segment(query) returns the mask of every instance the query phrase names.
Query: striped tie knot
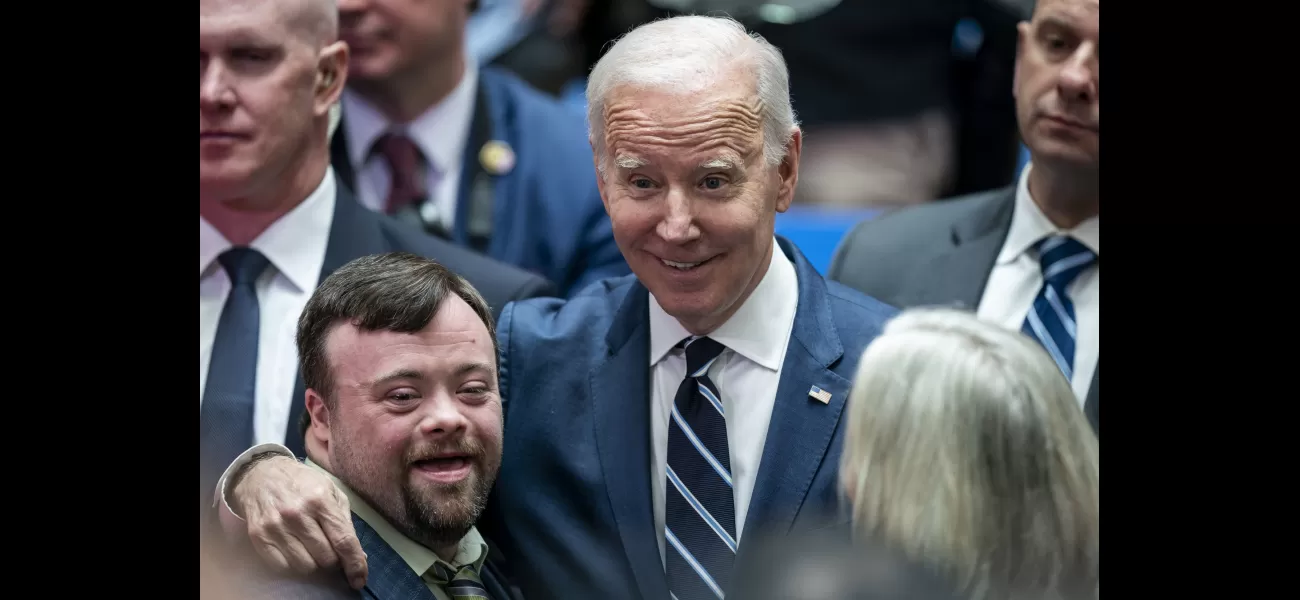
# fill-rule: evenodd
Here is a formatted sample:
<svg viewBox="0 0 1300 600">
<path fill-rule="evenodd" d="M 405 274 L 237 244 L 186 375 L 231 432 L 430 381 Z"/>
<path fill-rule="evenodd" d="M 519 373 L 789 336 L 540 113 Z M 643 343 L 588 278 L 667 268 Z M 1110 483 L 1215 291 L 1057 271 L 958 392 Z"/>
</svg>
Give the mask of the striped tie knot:
<svg viewBox="0 0 1300 600">
<path fill-rule="evenodd" d="M 1058 293 L 1062 292 L 1087 268 L 1097 259 L 1097 255 L 1078 240 L 1068 236 L 1054 236 L 1045 239 L 1039 243 L 1038 250 L 1044 281 L 1057 289 Z"/>
<path fill-rule="evenodd" d="M 455 600 L 468 600 L 479 599 L 490 600 L 488 593 L 482 583 L 477 569 L 473 563 L 465 565 L 455 569 L 446 563 L 438 560 L 430 570 L 429 574 L 436 584 L 443 586 L 444 590 Z"/>
<path fill-rule="evenodd" d="M 700 377 L 707 373 L 708 369 L 725 348 L 722 344 L 708 337 L 703 336 L 684 339 L 679 345 L 685 349 L 687 364 L 687 373 L 689 377 Z"/>
</svg>

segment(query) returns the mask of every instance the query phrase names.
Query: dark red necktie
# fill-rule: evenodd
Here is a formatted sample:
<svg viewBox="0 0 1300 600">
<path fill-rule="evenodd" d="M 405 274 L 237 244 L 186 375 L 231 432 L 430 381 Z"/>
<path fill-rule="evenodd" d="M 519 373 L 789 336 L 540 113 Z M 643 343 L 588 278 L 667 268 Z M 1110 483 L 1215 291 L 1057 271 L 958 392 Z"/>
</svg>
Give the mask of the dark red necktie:
<svg viewBox="0 0 1300 600">
<path fill-rule="evenodd" d="M 385 213 L 392 214 L 407 206 L 417 206 L 427 198 L 427 192 L 425 178 L 425 159 L 420 150 L 413 141 L 403 134 L 389 133 L 377 140 L 374 147 L 389 164 L 392 181 L 386 203 Z"/>
</svg>

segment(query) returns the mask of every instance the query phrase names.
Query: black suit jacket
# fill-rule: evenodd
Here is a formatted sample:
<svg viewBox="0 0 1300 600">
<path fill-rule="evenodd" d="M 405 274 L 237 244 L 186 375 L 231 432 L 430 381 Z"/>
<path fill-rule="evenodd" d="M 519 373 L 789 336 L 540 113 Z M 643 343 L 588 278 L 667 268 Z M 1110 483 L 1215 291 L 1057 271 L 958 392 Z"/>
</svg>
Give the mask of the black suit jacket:
<svg viewBox="0 0 1300 600">
<path fill-rule="evenodd" d="M 321 282 L 340 267 L 357 258 L 364 256 L 396 251 L 410 252 L 435 260 L 468 280 L 485 299 L 491 308 L 495 319 L 507 303 L 520 299 L 557 295 L 554 284 L 536 275 L 428 234 L 416 227 L 367 209 L 360 205 L 344 182 L 336 180 L 336 203 L 325 258 L 320 277 Z M 299 373 L 292 400 L 290 417 L 285 437 L 287 447 L 298 456 L 305 455 L 300 423 L 304 409 L 305 385 Z"/>
<path fill-rule="evenodd" d="M 900 308 L 930 305 L 957 305 L 972 311 L 977 308 L 998 254 L 1009 232 L 1015 200 L 1016 187 L 1012 186 L 959 198 L 916 206 L 858 224 L 837 247 L 827 277 Z M 1093 428 L 1099 434 L 1099 362 L 1089 389 L 1084 409 Z"/>
<path fill-rule="evenodd" d="M 341 571 L 330 569 L 306 578 L 269 574 L 256 558 L 247 558 L 242 567 L 245 583 L 240 590 L 242 597 L 253 600 L 352 600 L 357 598 L 372 600 L 435 600 L 419 574 L 412 571 L 405 561 L 367 524 L 354 514 L 352 520 L 360 543 L 367 556 L 368 574 L 366 585 L 359 591 L 351 589 L 343 578 Z M 509 582 L 494 562 L 492 548 L 489 541 L 489 555 L 479 574 L 484 587 L 488 592 L 491 600 L 523 600 L 523 596 Z"/>
</svg>

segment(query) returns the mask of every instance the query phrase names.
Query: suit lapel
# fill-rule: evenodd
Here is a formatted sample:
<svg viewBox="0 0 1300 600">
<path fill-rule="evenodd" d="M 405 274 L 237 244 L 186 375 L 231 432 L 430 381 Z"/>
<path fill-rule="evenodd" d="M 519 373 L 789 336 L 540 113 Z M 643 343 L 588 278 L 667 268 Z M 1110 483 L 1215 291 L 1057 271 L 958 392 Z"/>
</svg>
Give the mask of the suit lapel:
<svg viewBox="0 0 1300 600">
<path fill-rule="evenodd" d="M 356 189 L 356 177 L 351 160 L 348 153 L 348 143 L 346 133 L 346 128 L 341 117 L 332 139 L 330 147 L 331 163 L 335 171 L 339 183 L 351 189 Z"/>
<path fill-rule="evenodd" d="M 436 600 L 433 594 L 418 574 L 414 573 L 402 558 L 367 524 L 353 513 L 352 519 L 358 539 L 366 556 L 370 575 L 367 579 L 365 590 L 379 600 Z"/>
<path fill-rule="evenodd" d="M 848 396 L 850 382 L 828 368 L 839 360 L 845 351 L 833 322 L 825 281 L 794 247 L 782 238 L 781 247 L 795 264 L 799 290 L 799 302 L 786 354 L 758 475 L 746 518 L 743 536 L 757 535 L 761 531 L 788 532 L 808 492 L 814 476 L 819 470 L 838 424 Z M 809 396 L 813 385 L 831 394 L 829 402 L 825 404 Z M 746 554 L 747 544 L 741 543 L 740 554 Z"/>
<path fill-rule="evenodd" d="M 618 530 L 642 597 L 648 600 L 668 597 L 667 583 L 657 546 L 648 473 L 651 467 L 650 440 L 650 376 L 649 357 L 648 290 L 636 281 L 627 294 L 606 338 L 607 357 L 591 371 L 589 379 L 598 455 L 602 466 L 607 491 Z"/>
<path fill-rule="evenodd" d="M 1098 360 L 1086 399 L 1084 409 L 1088 419 L 1095 433 L 1099 436 L 1099 360 Z"/>
<path fill-rule="evenodd" d="M 321 282 L 340 267 L 359 257 L 387 252 L 391 249 L 379 227 L 379 216 L 357 203 L 349 188 L 342 185 L 343 181 L 337 181 L 335 207 L 325 257 L 319 279 Z M 305 456 L 304 443 L 299 424 L 305 409 L 305 385 L 299 370 L 290 407 L 290 416 L 285 436 L 286 446 L 298 456 Z"/>
<path fill-rule="evenodd" d="M 942 246 L 920 273 L 931 274 L 929 278 L 923 275 L 916 278 L 916 285 L 905 303 L 910 306 L 923 305 L 952 305 L 955 301 L 962 309 L 975 310 L 981 300 L 989 275 L 1009 231 L 1014 204 L 1014 187 L 997 193 L 971 217 L 958 220 L 953 226 L 949 243 Z"/>
</svg>

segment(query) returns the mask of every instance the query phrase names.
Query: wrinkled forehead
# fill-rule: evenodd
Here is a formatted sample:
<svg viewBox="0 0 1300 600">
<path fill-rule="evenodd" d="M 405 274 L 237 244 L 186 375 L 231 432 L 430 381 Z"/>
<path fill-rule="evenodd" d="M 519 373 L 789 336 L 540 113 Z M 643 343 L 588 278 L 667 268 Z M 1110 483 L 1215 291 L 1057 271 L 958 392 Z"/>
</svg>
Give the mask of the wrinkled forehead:
<svg viewBox="0 0 1300 600">
<path fill-rule="evenodd" d="M 1095 29 L 1099 19 L 1099 0 L 1039 0 L 1035 6 L 1033 21 L 1038 22 L 1046 20 L 1059 20 L 1072 21 L 1077 25 L 1091 24 Z"/>
<path fill-rule="evenodd" d="M 290 34 L 283 0 L 227 0 L 221 1 L 201 0 L 200 5 L 200 41 L 213 40 L 232 41 L 252 45 L 271 45 L 284 43 Z"/>
<path fill-rule="evenodd" d="M 603 113 L 605 142 L 609 155 L 615 159 L 629 156 L 641 158 L 666 153 L 711 153 L 740 162 L 745 162 L 762 151 L 762 104 L 757 95 L 737 90 L 709 90 L 693 93 L 674 93 L 636 88 L 617 88 L 609 94 Z"/>
</svg>

